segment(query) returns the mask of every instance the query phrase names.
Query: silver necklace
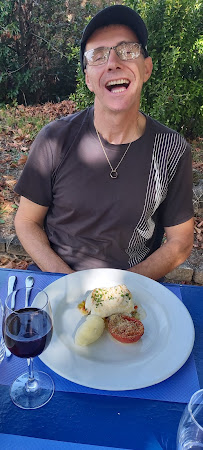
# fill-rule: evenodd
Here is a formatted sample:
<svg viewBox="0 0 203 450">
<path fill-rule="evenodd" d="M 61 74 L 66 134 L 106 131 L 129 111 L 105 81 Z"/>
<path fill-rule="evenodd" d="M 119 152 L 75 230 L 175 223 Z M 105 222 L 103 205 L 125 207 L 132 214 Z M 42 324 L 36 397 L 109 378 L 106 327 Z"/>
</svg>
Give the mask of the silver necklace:
<svg viewBox="0 0 203 450">
<path fill-rule="evenodd" d="M 96 128 L 96 132 L 102 149 L 104 153 L 108 163 L 111 169 L 110 176 L 111 178 L 116 179 L 118 177 L 118 173 L 117 170 L 124 158 L 127 153 L 132 142 L 130 142 L 121 159 L 115 168 L 113 168 L 111 163 L 106 152 L 101 140 L 100 136 Z"/>
</svg>

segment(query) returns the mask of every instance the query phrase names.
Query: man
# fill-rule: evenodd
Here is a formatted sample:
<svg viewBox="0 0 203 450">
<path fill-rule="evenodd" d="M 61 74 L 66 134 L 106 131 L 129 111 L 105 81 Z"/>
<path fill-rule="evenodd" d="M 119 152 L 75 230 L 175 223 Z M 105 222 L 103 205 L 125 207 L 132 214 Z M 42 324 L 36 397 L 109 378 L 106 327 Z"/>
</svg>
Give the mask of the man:
<svg viewBox="0 0 203 450">
<path fill-rule="evenodd" d="M 126 6 L 116 5 L 101 10 L 90 22 L 84 31 L 81 42 L 80 58 L 87 86 L 95 95 L 94 107 L 56 121 L 43 128 L 34 142 L 27 162 L 15 191 L 21 195 L 20 205 L 15 220 L 16 230 L 21 243 L 40 269 L 44 271 L 67 273 L 90 268 L 112 267 L 129 270 L 158 280 L 185 260 L 192 250 L 193 238 L 192 177 L 190 149 L 184 139 L 176 132 L 167 128 L 139 111 L 142 86 L 150 77 L 152 70 L 152 61 L 147 51 L 147 30 L 145 24 L 136 12 Z M 166 234 L 167 243 L 161 246 L 164 230 Z"/>
</svg>

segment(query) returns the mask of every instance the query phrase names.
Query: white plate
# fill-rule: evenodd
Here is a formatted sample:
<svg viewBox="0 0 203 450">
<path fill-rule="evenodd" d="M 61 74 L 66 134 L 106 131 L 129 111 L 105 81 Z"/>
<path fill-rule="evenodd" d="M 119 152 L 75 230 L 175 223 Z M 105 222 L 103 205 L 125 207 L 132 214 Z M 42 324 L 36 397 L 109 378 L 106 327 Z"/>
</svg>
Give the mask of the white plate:
<svg viewBox="0 0 203 450">
<path fill-rule="evenodd" d="M 157 282 L 143 276 L 126 271 L 111 269 L 93 269 L 78 272 L 61 278 L 49 285 L 45 290 L 50 298 L 54 320 L 54 331 L 52 340 L 45 352 L 40 355 L 40 359 L 55 372 L 65 378 L 81 385 L 102 390 L 128 390 L 141 388 L 156 384 L 166 379 L 175 373 L 185 362 L 191 353 L 194 342 L 194 326 L 189 312 L 180 300 L 166 288 Z M 144 335 L 137 343 L 129 344 L 122 344 L 113 339 L 106 329 L 101 338 L 94 343 L 86 347 L 79 347 L 74 344 L 75 329 L 85 320 L 85 316 L 81 314 L 77 306 L 85 297 L 86 292 L 97 287 L 109 287 L 118 284 L 125 284 L 132 293 L 134 301 L 140 303 L 147 315 L 143 322 L 145 330 Z"/>
</svg>

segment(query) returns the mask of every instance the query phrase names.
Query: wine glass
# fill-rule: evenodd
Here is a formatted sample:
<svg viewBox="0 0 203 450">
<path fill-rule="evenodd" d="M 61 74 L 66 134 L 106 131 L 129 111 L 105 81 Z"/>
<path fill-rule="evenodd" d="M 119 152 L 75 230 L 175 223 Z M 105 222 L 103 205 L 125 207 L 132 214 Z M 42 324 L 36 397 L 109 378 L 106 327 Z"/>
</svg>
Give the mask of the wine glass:
<svg viewBox="0 0 203 450">
<path fill-rule="evenodd" d="M 179 424 L 177 436 L 177 450 L 187 450 L 191 449 L 196 450 L 203 448 L 203 388 L 193 394 L 191 398 L 184 411 Z"/>
<path fill-rule="evenodd" d="M 46 404 L 52 398 L 54 391 L 54 384 L 50 376 L 43 372 L 38 371 L 33 371 L 33 358 L 41 354 L 47 347 L 51 340 L 53 329 L 53 320 L 50 302 L 47 294 L 45 291 L 33 288 L 30 293 L 30 302 L 31 306 L 25 307 L 26 287 L 15 291 L 6 298 L 4 309 L 3 330 L 4 340 L 7 347 L 11 353 L 21 358 L 27 358 L 29 371 L 21 375 L 13 382 L 10 391 L 12 401 L 18 406 L 24 409 L 36 409 Z"/>
</svg>

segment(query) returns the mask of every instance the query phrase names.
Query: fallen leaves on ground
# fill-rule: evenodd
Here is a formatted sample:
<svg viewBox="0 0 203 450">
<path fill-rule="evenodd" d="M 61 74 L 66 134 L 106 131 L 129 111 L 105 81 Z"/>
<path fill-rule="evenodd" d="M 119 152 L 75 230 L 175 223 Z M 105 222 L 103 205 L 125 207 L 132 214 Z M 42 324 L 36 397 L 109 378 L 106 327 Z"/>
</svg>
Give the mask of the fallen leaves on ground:
<svg viewBox="0 0 203 450">
<path fill-rule="evenodd" d="M 203 249 L 203 219 L 199 217 L 197 217 L 195 218 L 194 227 L 194 242 L 193 246 L 194 248 L 198 248 Z"/>
<path fill-rule="evenodd" d="M 68 100 L 64 100 L 64 101 L 57 103 L 53 104 L 55 103 L 48 102 L 43 105 L 28 106 L 20 105 L 16 108 L 16 115 L 22 116 L 20 115 L 24 114 L 28 116 L 28 117 L 32 116 L 33 117 L 40 116 L 44 117 L 48 117 L 49 121 L 51 121 L 66 115 L 71 114 L 75 111 L 75 105 L 73 101 Z M 22 130 L 20 130 L 20 134 L 22 135 Z"/>
<path fill-rule="evenodd" d="M 0 254 L 0 267 L 9 269 L 13 269 L 26 270 L 31 262 L 31 259 L 27 258 L 29 259 L 26 260 L 22 258 L 13 256 L 13 257 L 8 255 L 8 256 L 3 255 L 1 256 Z"/>
</svg>

